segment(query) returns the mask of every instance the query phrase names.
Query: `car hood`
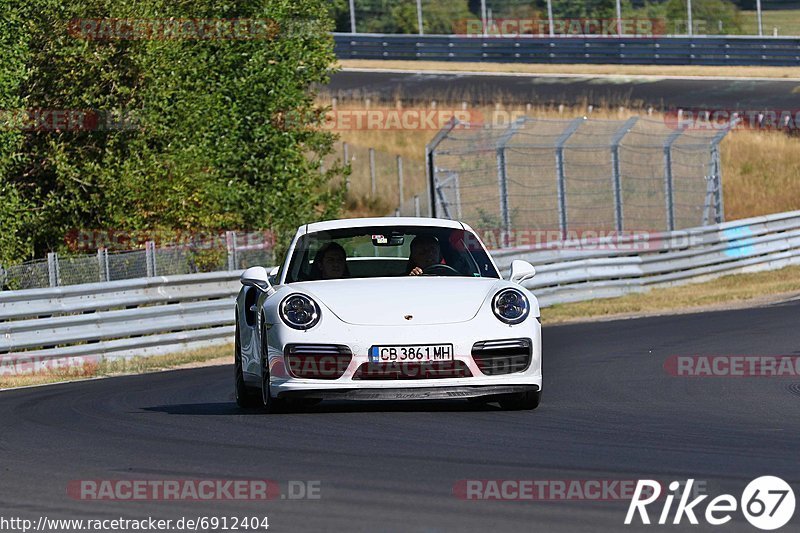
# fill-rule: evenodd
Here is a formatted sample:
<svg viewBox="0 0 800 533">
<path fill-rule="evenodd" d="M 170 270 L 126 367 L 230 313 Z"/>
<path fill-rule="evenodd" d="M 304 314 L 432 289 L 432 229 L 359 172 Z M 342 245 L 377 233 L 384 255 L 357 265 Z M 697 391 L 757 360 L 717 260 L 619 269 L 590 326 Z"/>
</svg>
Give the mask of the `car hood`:
<svg viewBox="0 0 800 533">
<path fill-rule="evenodd" d="M 464 322 L 473 318 L 495 286 L 504 283 L 499 279 L 432 276 L 410 276 L 397 278 L 351 279 L 296 283 L 291 286 L 301 290 L 314 298 L 344 322 L 356 325 L 425 325 Z"/>
</svg>

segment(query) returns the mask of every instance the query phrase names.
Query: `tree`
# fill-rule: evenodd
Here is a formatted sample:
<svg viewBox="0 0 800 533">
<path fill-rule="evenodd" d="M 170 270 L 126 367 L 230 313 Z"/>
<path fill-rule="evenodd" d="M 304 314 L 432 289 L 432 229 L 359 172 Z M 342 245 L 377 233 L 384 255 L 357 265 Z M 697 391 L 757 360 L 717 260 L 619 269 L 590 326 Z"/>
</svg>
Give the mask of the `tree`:
<svg viewBox="0 0 800 533">
<path fill-rule="evenodd" d="M 30 205 L 30 218 L 16 237 L 30 239 L 37 255 L 63 246 L 65 236 L 73 227 L 131 231 L 169 228 L 182 230 L 271 229 L 282 244 L 299 223 L 337 214 L 341 201 L 341 189 L 329 187 L 330 180 L 344 171 L 340 164 L 321 173 L 321 158 L 332 151 L 333 135 L 316 127 L 321 123 L 311 86 L 326 83 L 335 59 L 325 3 L 321 0 L 261 0 L 245 3 L 222 3 L 211 0 L 177 3 L 161 0 L 126 2 L 110 0 L 32 0 L 23 6 L 3 4 L 4 12 L 24 22 L 26 75 L 20 83 L 2 85 L 3 98 L 16 98 L 27 109 L 99 110 L 87 115 L 101 127 L 14 132 L 19 138 L 13 146 L 6 143 L 1 182 L 19 192 L 20 205 Z M 171 18 L 227 21 L 233 19 L 258 22 L 269 31 L 254 32 L 238 38 L 206 39 L 167 38 L 137 39 L 102 38 L 111 34 L 84 32 L 75 19 L 112 19 L 163 20 Z M 282 120 L 290 111 L 310 119 L 301 123 Z M 3 43 L 12 38 L 9 29 L 3 26 Z"/>
</svg>

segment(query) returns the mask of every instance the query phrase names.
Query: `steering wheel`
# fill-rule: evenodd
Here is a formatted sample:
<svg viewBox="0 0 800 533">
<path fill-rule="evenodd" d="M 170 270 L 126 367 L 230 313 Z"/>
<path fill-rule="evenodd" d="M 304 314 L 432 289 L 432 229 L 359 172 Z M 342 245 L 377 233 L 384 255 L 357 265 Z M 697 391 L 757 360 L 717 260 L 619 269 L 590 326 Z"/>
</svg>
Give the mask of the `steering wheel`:
<svg viewBox="0 0 800 533">
<path fill-rule="evenodd" d="M 448 265 L 439 263 L 431 265 L 423 269 L 423 275 L 433 275 L 456 276 L 462 275 L 454 268 Z"/>
</svg>

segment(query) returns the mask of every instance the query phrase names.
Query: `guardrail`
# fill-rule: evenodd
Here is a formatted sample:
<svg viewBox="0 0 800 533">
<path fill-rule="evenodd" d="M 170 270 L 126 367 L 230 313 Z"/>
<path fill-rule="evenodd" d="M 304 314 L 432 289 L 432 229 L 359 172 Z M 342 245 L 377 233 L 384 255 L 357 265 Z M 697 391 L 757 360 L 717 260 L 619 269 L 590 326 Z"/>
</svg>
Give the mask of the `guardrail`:
<svg viewBox="0 0 800 533">
<path fill-rule="evenodd" d="M 421 60 L 442 61 L 549 63 L 641 64 L 668 65 L 720 65 L 743 66 L 747 65 L 794 66 L 800 65 L 800 37 L 658 37 L 654 38 L 636 37 L 496 37 L 445 35 L 406 35 L 334 33 L 336 55 L 341 59 Z"/>
<path fill-rule="evenodd" d="M 20 360 L 36 364 L 76 358 L 124 358 L 136 355 L 155 355 L 199 347 L 232 342 L 234 329 L 234 299 L 239 289 L 238 271 L 160 277 L 4 292 L 0 293 L 0 373 L 10 366 L 16 369 Z M 773 269 L 800 263 L 800 211 L 741 220 L 680 231 L 602 239 L 590 242 L 561 242 L 556 249 L 517 248 L 494 251 L 493 255 L 506 278 L 512 259 L 525 259 L 536 265 L 537 273 L 525 286 L 534 291 L 543 307 L 559 303 L 618 296 L 653 286 L 705 280 L 732 273 Z"/>
</svg>

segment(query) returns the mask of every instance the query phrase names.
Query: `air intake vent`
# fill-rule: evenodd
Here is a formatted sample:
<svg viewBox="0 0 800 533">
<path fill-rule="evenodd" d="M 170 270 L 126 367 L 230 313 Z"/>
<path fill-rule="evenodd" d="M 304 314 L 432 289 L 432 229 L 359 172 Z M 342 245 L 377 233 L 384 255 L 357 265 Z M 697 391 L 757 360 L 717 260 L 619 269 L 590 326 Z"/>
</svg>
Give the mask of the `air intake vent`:
<svg viewBox="0 0 800 533">
<path fill-rule="evenodd" d="M 482 341 L 475 343 L 472 349 L 472 355 L 475 362 L 482 373 L 486 375 L 501 375 L 524 371 L 528 368 L 531 360 L 531 348 L 532 344 L 530 339 L 508 339 L 502 340 Z"/>
<path fill-rule="evenodd" d="M 291 375 L 298 378 L 313 379 L 337 379 L 341 377 L 348 367 L 352 358 L 352 353 L 349 347 L 344 345 L 304 344 L 290 344 L 285 347 L 285 359 L 288 370 Z"/>
<path fill-rule="evenodd" d="M 402 380 L 425 379 L 439 379 L 473 377 L 465 363 L 461 361 L 441 361 L 439 362 L 411 363 L 364 363 L 358 369 L 352 379 L 357 380 Z"/>
</svg>

